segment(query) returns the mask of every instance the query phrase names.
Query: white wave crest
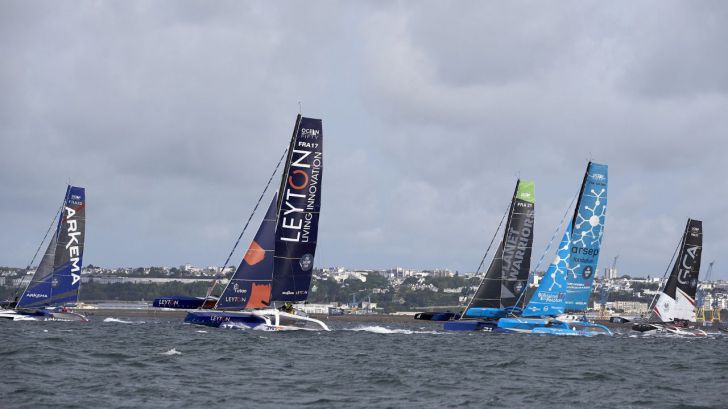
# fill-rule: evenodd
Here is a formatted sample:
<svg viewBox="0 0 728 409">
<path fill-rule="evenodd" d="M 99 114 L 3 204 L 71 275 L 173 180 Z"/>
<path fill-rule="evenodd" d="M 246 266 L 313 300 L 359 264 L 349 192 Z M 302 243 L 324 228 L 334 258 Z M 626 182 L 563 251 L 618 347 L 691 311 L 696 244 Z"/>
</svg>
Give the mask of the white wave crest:
<svg viewBox="0 0 728 409">
<path fill-rule="evenodd" d="M 170 356 L 176 355 L 180 355 L 183 353 L 178 351 L 174 348 L 173 348 L 169 350 L 161 354 L 161 355 Z"/>
<path fill-rule="evenodd" d="M 143 324 L 146 322 L 142 321 L 127 321 L 111 317 L 108 317 L 103 320 L 103 322 L 110 323 L 114 323 L 133 324 Z"/>
<path fill-rule="evenodd" d="M 436 334 L 438 335 L 446 333 L 432 330 L 422 330 L 396 329 L 392 329 L 380 326 L 362 326 L 354 328 L 347 328 L 343 330 L 347 331 L 364 332 L 368 332 L 380 334 L 403 334 L 407 335 L 414 334 Z"/>
</svg>

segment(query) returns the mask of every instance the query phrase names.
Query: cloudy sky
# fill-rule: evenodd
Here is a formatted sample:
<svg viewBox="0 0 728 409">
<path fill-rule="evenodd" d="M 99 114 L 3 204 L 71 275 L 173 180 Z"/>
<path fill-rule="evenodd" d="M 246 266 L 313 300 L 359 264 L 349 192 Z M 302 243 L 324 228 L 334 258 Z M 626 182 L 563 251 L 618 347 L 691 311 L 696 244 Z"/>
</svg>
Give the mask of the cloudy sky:
<svg viewBox="0 0 728 409">
<path fill-rule="evenodd" d="M 728 186 L 725 168 L 728 138 L 728 3 L 719 1 L 527 2 L 323 2 L 215 1 L 65 2 L 1 1 L 0 7 L 0 165 L 1 201 L 0 265 L 24 266 L 29 261 L 62 198 L 67 180 L 87 188 L 88 220 L 85 262 L 106 266 L 222 264 L 288 140 L 301 100 L 304 115 L 324 119 L 325 155 L 322 214 L 316 264 L 375 268 L 398 266 L 474 271 L 509 201 L 517 176 L 537 181 L 535 260 L 540 256 L 580 183 L 588 158 L 610 165 L 609 207 L 601 265 L 608 265 L 618 253 L 620 273 L 662 275 L 689 216 L 705 221 L 704 269 L 716 259 L 716 277 L 728 278 L 728 214 L 724 199 Z M 258 216 L 242 244 L 246 248 L 258 222 Z"/>
</svg>

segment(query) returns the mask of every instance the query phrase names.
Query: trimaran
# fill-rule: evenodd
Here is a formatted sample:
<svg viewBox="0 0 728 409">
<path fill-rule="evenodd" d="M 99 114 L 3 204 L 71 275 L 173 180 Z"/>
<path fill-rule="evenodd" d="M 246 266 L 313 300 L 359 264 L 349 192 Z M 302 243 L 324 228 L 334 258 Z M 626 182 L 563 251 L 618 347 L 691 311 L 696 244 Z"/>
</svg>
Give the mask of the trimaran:
<svg viewBox="0 0 728 409">
<path fill-rule="evenodd" d="M 497 327 L 499 331 L 564 335 L 585 335 L 612 334 L 608 327 L 587 321 L 582 314 L 587 308 L 597 267 L 599 254 L 604 231 L 607 201 L 608 166 L 589 161 L 582 183 L 572 219 L 567 225 L 554 261 L 547 270 L 534 293 L 519 317 L 508 317 L 500 319 Z"/>
<path fill-rule="evenodd" d="M 587 321 L 582 316 L 587 307 L 597 266 L 605 221 L 607 200 L 607 165 L 589 162 L 582 183 L 572 218 L 566 228 L 554 261 L 550 265 L 530 299 L 523 308 L 517 307 L 520 300 L 525 300 L 525 286 L 514 287 L 522 281 L 514 280 L 509 284 L 509 270 L 504 268 L 503 254 L 499 248 L 476 293 L 459 320 L 446 322 L 444 328 L 451 330 L 478 330 L 490 332 L 509 332 L 566 335 L 583 335 L 612 334 L 607 327 Z M 510 235 L 514 234 L 513 227 L 529 226 L 531 235 L 533 223 L 532 213 L 519 216 L 512 209 L 507 226 L 503 243 L 508 243 Z M 523 267 L 528 270 L 531 261 L 524 260 L 518 273 L 523 275 Z M 516 206 L 519 191 L 517 187 L 512 206 Z M 533 198 L 529 207 L 533 209 Z M 532 237 L 523 239 L 532 241 Z"/>
<path fill-rule="evenodd" d="M 0 310 L 0 319 L 21 320 L 45 320 L 88 321 L 84 315 L 76 313 L 68 309 L 68 305 L 76 303 L 79 295 L 85 234 L 85 211 L 86 201 L 84 188 L 68 185 L 66 191 L 62 206 L 58 213 L 57 220 L 54 218 L 55 229 L 40 263 L 20 297 L 5 303 Z"/>
<path fill-rule="evenodd" d="M 497 327 L 497 320 L 511 313 L 518 313 L 517 301 L 526 287 L 530 271 L 530 263 L 532 250 L 535 203 L 535 186 L 533 181 L 526 181 L 518 179 L 508 212 L 508 216 L 503 237 L 487 270 L 483 276 L 477 289 L 458 320 L 446 322 L 443 327 L 447 330 L 464 330 L 471 331 L 480 330 L 491 331 Z"/>
<path fill-rule="evenodd" d="M 636 322 L 631 329 L 645 333 L 664 332 L 685 335 L 707 335 L 703 330 L 690 330 L 688 326 L 690 321 L 695 321 L 695 300 L 699 278 L 699 273 L 701 261 L 703 237 L 702 222 L 694 219 L 688 219 L 686 226 L 679 245 L 679 251 L 674 263 L 669 277 L 661 291 L 651 305 L 651 314 L 647 322 Z"/>
<path fill-rule="evenodd" d="M 323 165 L 323 149 L 322 120 L 299 116 L 298 114 L 289 147 L 279 189 L 274 195 L 261 224 L 242 261 L 212 309 L 202 309 L 188 312 L 184 322 L 215 327 L 233 327 L 271 330 L 315 329 L 329 330 L 324 323 L 292 308 L 291 303 L 302 302 L 307 299 L 312 276 L 317 239 L 320 207 Z M 275 309 L 275 302 L 284 302 L 283 306 Z"/>
</svg>

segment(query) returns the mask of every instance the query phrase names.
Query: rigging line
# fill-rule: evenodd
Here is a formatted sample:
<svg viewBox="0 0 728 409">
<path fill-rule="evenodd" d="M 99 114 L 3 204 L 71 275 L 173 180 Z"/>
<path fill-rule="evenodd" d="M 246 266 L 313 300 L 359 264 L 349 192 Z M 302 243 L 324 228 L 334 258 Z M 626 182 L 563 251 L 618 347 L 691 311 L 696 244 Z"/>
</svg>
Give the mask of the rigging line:
<svg viewBox="0 0 728 409">
<path fill-rule="evenodd" d="M 581 189 L 572 199 L 565 212 L 560 222 L 554 231 L 550 240 L 535 267 L 531 271 L 527 280 L 527 284 L 531 282 L 532 277 L 534 277 L 536 272 L 542 263 L 546 254 L 548 253 L 552 245 L 554 240 L 561 229 L 568 216 L 572 206 L 573 206 L 576 199 L 579 195 Z M 524 303 L 521 308 L 525 308 L 525 300 L 524 296 L 527 292 L 528 286 L 526 287 L 519 296 L 514 305 L 517 306 L 522 298 Z"/>
<path fill-rule="evenodd" d="M 221 270 L 221 274 L 224 274 L 225 269 L 230 261 L 251 220 L 259 206 L 269 187 L 283 160 L 286 156 L 288 152 L 288 148 L 286 148 L 280 158 L 273 172 L 269 178 L 266 184 L 244 226 L 238 237 L 225 262 Z M 202 309 L 219 281 L 215 278 L 212 285 L 208 290 L 202 305 L 199 307 Z M 232 276 L 228 284 L 229 285 L 232 280 Z"/>
<path fill-rule="evenodd" d="M 58 209 L 53 218 L 41 242 L 35 252 L 30 262 L 26 268 L 26 274 L 31 268 L 36 259 L 39 252 L 46 240 L 64 206 L 66 199 L 65 196 L 61 205 Z M 23 277 L 22 276 L 13 294 L 13 299 L 17 296 L 23 281 Z M 32 277 L 31 276 L 31 280 L 28 284 L 29 286 L 32 281 Z"/>
<path fill-rule="evenodd" d="M 670 270 L 670 266 L 672 265 L 679 250 L 682 246 L 683 242 L 685 238 L 685 233 L 684 233 L 677 245 L 663 275 L 662 279 L 664 279 L 667 275 Z M 663 291 L 658 291 L 654 295 L 649 307 L 649 311 L 653 310 L 657 296 Z M 661 289 L 664 291 L 664 288 Z"/>
<path fill-rule="evenodd" d="M 512 200 L 511 200 L 499 223 L 498 227 L 491 240 L 486 250 L 474 275 L 469 281 L 478 276 L 482 267 L 483 267 L 485 261 L 494 241 L 498 234 L 505 218 L 510 213 Z M 472 303 L 473 300 L 472 297 L 461 314 L 459 319 L 463 318 L 467 310 Z M 465 297 L 467 298 L 469 294 L 470 288 L 469 283 L 467 284 Z M 480 287 L 485 279 L 485 273 L 481 279 L 478 287 Z M 477 294 L 477 288 L 476 291 Z"/>
</svg>

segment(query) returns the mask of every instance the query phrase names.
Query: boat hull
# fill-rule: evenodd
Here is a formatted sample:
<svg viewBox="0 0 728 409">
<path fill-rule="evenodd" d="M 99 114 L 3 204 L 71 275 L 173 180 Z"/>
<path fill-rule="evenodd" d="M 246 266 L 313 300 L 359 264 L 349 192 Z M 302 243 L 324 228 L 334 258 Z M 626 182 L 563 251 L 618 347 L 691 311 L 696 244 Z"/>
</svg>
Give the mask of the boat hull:
<svg viewBox="0 0 728 409">
<path fill-rule="evenodd" d="M 460 320 L 450 321 L 443 324 L 443 329 L 449 331 L 469 331 L 492 332 L 504 332 L 499 330 L 497 320 L 472 320 L 464 319 Z"/>
<path fill-rule="evenodd" d="M 583 321 L 566 322 L 554 319 L 526 318 L 503 318 L 498 321 L 498 328 L 506 332 L 556 335 L 581 336 L 612 335 L 612 332 L 604 325 Z"/>
<path fill-rule="evenodd" d="M 161 297 L 154 299 L 152 306 L 158 308 L 185 309 L 197 309 L 201 308 L 205 309 L 209 309 L 213 308 L 217 300 L 214 298 L 208 298 L 207 300 L 203 297 L 173 296 Z"/>
<path fill-rule="evenodd" d="M 292 314 L 273 309 L 268 309 L 264 310 L 242 311 L 190 311 L 185 318 L 184 322 L 196 325 L 200 325 L 219 328 L 227 328 L 250 329 L 272 331 L 301 330 L 320 330 L 329 331 L 329 328 L 321 321 L 298 314 Z"/>
<path fill-rule="evenodd" d="M 455 317 L 456 313 L 447 311 L 449 312 L 423 312 L 415 314 L 414 319 L 420 320 L 437 321 L 449 321 Z"/>
<path fill-rule="evenodd" d="M 39 310 L 13 310 L 5 309 L 0 311 L 0 319 L 3 319 L 15 321 L 69 321 L 88 322 L 88 319 L 85 315 L 70 311 L 41 309 Z"/>
</svg>

